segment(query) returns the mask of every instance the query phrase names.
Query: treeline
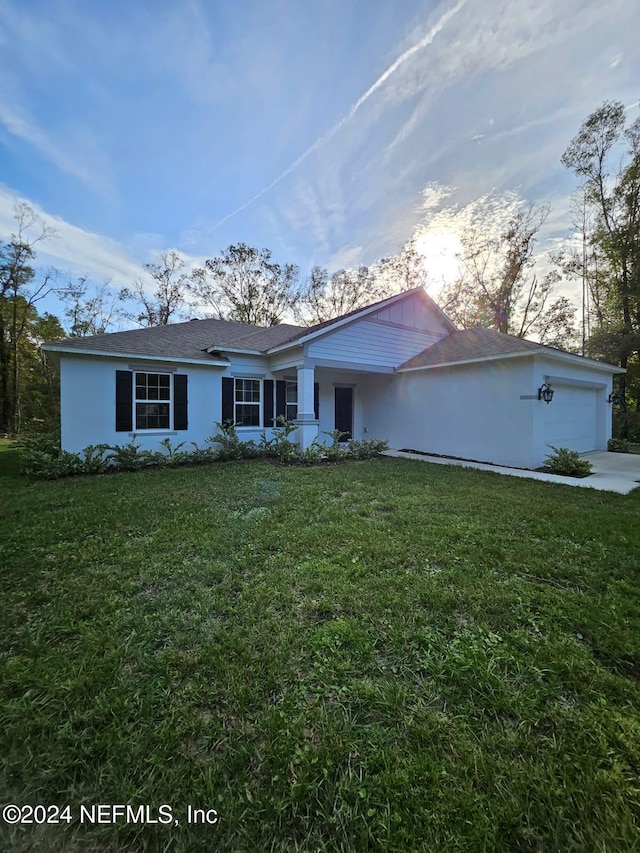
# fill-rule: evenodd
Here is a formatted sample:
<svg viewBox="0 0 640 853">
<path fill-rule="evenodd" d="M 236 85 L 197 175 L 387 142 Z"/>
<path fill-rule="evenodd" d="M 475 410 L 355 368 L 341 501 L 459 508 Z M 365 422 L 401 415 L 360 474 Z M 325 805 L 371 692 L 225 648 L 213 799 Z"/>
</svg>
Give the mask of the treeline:
<svg viewBox="0 0 640 853">
<path fill-rule="evenodd" d="M 0 434 L 48 430 L 57 420 L 58 378 L 39 350 L 41 342 L 63 337 L 101 334 L 124 326 L 155 326 L 201 316 L 269 326 L 285 321 L 308 325 L 322 322 L 395 293 L 429 284 L 428 263 L 411 240 L 398 254 L 369 265 L 334 272 L 315 266 L 306 277 L 295 264 L 276 262 L 269 251 L 238 242 L 194 268 L 176 251 L 161 252 L 130 285 L 115 291 L 108 282 L 96 288 L 84 278 L 68 283 L 57 270 L 36 271 L 35 260 L 39 244 L 54 234 L 27 205 L 16 208 L 16 231 L 0 248 Z M 536 250 L 541 230 L 550 211 L 547 204 L 522 204 L 498 233 L 490 220 L 477 222 L 462 234 L 458 280 L 445 286 L 437 297 L 442 309 L 462 328 L 479 325 L 571 350 L 627 368 L 627 377 L 620 377 L 619 393 L 627 406 L 640 412 L 640 118 L 627 126 L 624 105 L 607 101 L 586 120 L 560 159 L 577 177 L 575 217 L 566 225 L 577 237 L 564 252 L 550 255 L 542 273 Z M 558 292 L 559 283 L 572 280 L 582 284 L 582 307 L 576 322 L 576 306 Z M 37 311 L 38 302 L 52 293 L 60 300 L 61 317 Z"/>
</svg>

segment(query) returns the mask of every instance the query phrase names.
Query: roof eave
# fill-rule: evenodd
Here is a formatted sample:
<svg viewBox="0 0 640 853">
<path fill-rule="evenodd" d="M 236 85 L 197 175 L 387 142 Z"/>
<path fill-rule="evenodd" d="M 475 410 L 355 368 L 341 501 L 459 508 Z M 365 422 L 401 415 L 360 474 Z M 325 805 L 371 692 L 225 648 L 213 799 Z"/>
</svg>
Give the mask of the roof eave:
<svg viewBox="0 0 640 853">
<path fill-rule="evenodd" d="M 124 353 L 104 350 L 73 347 L 61 347 L 54 344 L 43 344 L 41 348 L 46 352 L 58 355 L 93 356 L 108 357 L 122 359 L 166 362 L 177 363 L 175 362 L 212 366 L 228 367 L 229 363 L 228 359 L 200 359 L 178 356 L 152 355 L 147 353 L 131 352 Z"/>
<path fill-rule="evenodd" d="M 223 345 L 214 345 L 203 350 L 209 354 L 215 352 L 225 352 L 235 354 L 239 354 L 256 355 L 260 356 L 264 354 L 263 351 L 258 350 L 221 346 Z"/>
<path fill-rule="evenodd" d="M 454 366 L 525 357 L 545 357 L 561 361 L 567 361 L 590 369 L 619 374 L 626 373 L 625 369 L 569 353 L 557 352 L 545 348 L 541 345 L 539 350 L 528 349 L 519 352 L 498 354 L 473 358 L 462 359 L 412 367 L 401 366 L 395 370 L 399 373 L 412 372 L 423 370 Z"/>
<path fill-rule="evenodd" d="M 397 373 L 405 373 L 454 366 L 478 363 L 503 359 L 510 359 L 535 355 L 535 353 L 528 351 L 522 351 L 517 353 L 499 354 L 480 357 L 455 360 L 411 367 L 407 367 L 401 366 L 395 369 Z"/>
</svg>

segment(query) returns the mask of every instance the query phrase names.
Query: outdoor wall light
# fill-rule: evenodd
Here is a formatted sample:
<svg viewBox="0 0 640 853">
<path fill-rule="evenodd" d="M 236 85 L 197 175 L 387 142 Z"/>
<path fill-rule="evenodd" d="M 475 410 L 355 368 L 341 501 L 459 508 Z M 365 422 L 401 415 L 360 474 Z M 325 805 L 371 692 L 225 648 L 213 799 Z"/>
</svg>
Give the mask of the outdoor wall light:
<svg viewBox="0 0 640 853">
<path fill-rule="evenodd" d="M 623 401 L 623 397 L 619 394 L 615 392 L 611 392 L 608 397 L 608 402 L 613 405 L 616 406 L 622 405 Z"/>
<path fill-rule="evenodd" d="M 548 405 L 554 397 L 554 391 L 546 381 L 538 390 L 538 400 L 544 400 Z"/>
</svg>

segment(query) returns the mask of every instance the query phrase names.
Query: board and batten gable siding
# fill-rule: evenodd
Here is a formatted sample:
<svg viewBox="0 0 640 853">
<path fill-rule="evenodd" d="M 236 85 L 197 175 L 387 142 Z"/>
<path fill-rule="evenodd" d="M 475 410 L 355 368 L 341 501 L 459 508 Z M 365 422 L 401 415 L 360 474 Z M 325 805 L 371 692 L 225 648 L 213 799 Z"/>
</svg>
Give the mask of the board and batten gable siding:
<svg viewBox="0 0 640 853">
<path fill-rule="evenodd" d="M 309 342 L 305 348 L 305 353 L 310 359 L 329 360 L 356 365 L 371 365 L 392 369 L 445 337 L 449 332 L 441 315 L 417 296 L 413 295 L 367 316 Z"/>
<path fill-rule="evenodd" d="M 441 329 L 443 333 L 447 333 L 442 320 L 424 301 L 416 296 L 400 301 L 378 311 L 374 314 L 369 315 L 369 319 L 398 324 L 406 327 L 424 331 L 437 331 Z"/>
<path fill-rule="evenodd" d="M 438 327 L 435 322 L 431 331 L 401 327 L 385 321 L 365 318 L 311 342 L 307 346 L 307 356 L 312 359 L 332 360 L 354 364 L 371 365 L 389 368 L 395 367 L 442 339 L 446 333 L 444 329 Z"/>
</svg>

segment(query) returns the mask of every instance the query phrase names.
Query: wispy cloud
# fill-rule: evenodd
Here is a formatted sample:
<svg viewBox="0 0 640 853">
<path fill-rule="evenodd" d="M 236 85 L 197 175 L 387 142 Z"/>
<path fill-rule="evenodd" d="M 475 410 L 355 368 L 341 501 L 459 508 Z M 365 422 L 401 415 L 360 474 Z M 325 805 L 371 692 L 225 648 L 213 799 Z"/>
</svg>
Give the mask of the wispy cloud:
<svg viewBox="0 0 640 853">
<path fill-rule="evenodd" d="M 32 202 L 4 186 L 0 185 L 0 240 L 7 240 L 15 230 L 14 208 L 18 203 L 26 203 L 40 216 L 46 225 L 54 229 L 56 235 L 38 246 L 38 262 L 43 265 L 49 265 L 59 268 L 73 276 L 87 276 L 98 281 L 111 280 L 114 286 L 122 286 L 130 283 L 132 279 L 140 275 L 141 265 L 128 251 L 123 245 L 112 239 L 83 229 L 47 212 Z"/>
<path fill-rule="evenodd" d="M 36 123 L 25 115 L 24 111 L 12 106 L 0 98 L 0 122 L 11 135 L 28 143 L 43 155 L 60 170 L 78 179 L 91 190 L 101 193 L 106 193 L 111 190 L 102 170 L 96 168 L 96 163 L 91 167 L 85 165 L 75 156 L 56 145 Z"/>
<path fill-rule="evenodd" d="M 220 219 L 212 229 L 215 230 L 256 202 L 291 174 L 315 152 L 331 140 L 356 114 L 371 97 L 396 73 L 399 68 L 416 54 L 428 47 L 451 19 L 462 9 L 467 0 L 458 0 L 455 6 L 445 12 L 442 16 L 423 38 L 402 53 L 357 100 L 349 109 L 347 113 L 328 131 L 320 137 L 299 156 L 282 172 L 247 201 Z"/>
</svg>

